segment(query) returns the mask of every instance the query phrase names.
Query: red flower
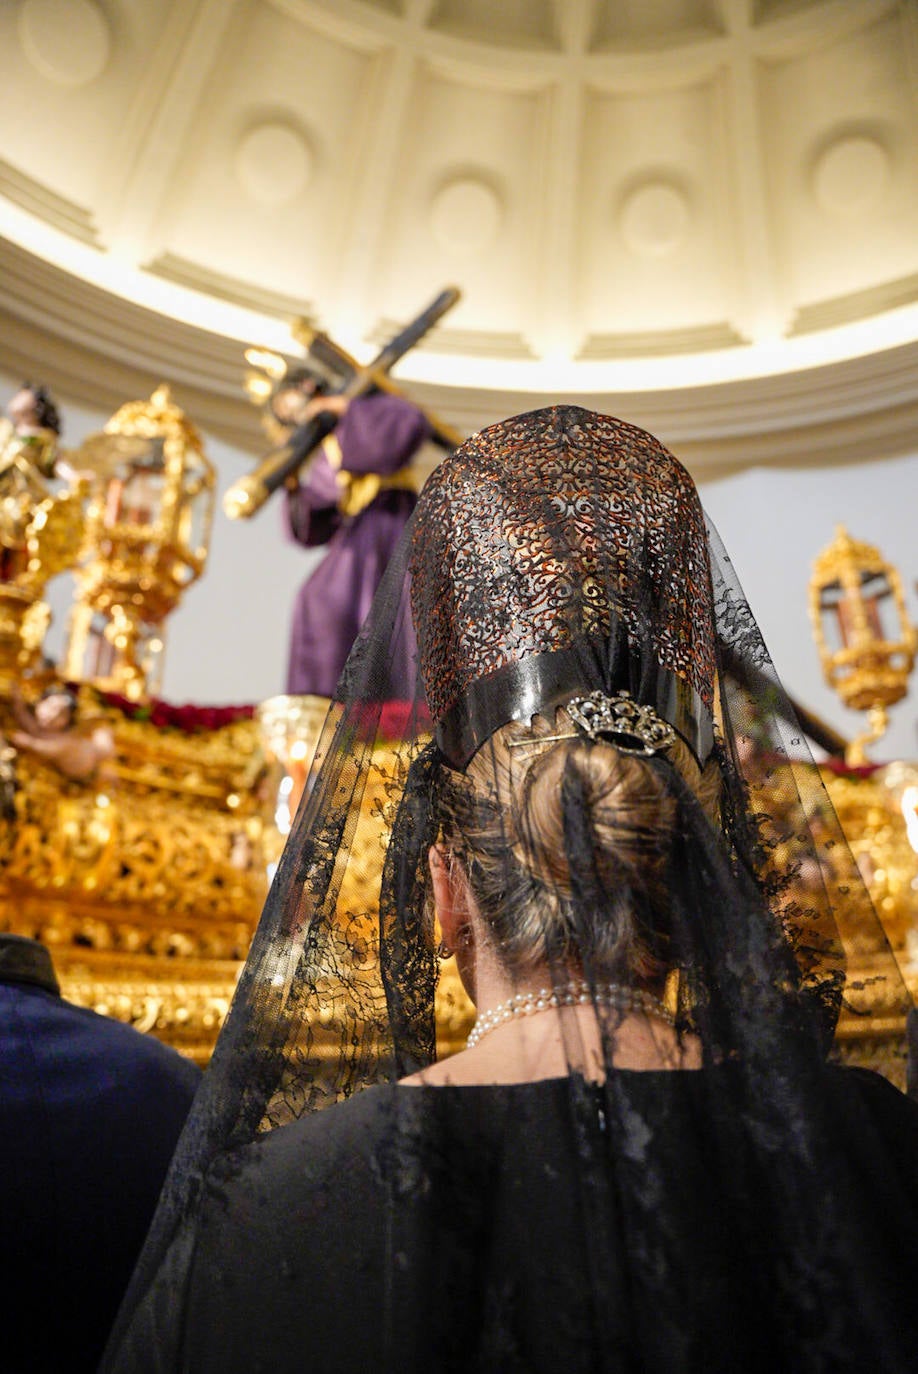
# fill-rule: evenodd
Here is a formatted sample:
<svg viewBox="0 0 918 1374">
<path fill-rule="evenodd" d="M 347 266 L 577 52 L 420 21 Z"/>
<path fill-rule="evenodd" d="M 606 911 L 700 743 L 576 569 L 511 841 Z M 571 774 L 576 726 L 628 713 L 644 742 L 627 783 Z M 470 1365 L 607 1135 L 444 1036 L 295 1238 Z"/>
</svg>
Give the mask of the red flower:
<svg viewBox="0 0 918 1374">
<path fill-rule="evenodd" d="M 217 730 L 237 721 L 252 718 L 256 708 L 253 704 L 218 706 L 201 706 L 191 703 L 174 705 L 161 699 L 152 699 L 148 702 L 134 702 L 117 693 L 102 692 L 98 694 L 104 703 L 117 709 L 130 720 L 148 720 L 159 729 L 174 729 L 186 734 L 203 733 Z"/>
</svg>

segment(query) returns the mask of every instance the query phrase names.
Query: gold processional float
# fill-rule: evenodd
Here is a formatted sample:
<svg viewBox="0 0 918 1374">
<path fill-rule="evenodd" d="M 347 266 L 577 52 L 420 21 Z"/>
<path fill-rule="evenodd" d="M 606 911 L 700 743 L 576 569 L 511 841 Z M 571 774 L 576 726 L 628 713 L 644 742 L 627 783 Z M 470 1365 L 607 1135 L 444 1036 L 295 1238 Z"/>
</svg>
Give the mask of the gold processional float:
<svg viewBox="0 0 918 1374">
<path fill-rule="evenodd" d="M 265 894 L 268 856 L 277 844 L 270 822 L 271 769 L 252 710 L 171 708 L 149 697 L 161 669 L 165 620 L 206 567 L 216 479 L 197 432 L 161 386 L 148 401 L 128 404 L 76 451 L 64 454 L 72 485 L 58 495 L 49 486 L 23 523 L 21 556 L 0 588 L 0 731 L 3 735 L 0 822 L 0 927 L 39 938 L 51 949 L 65 997 L 156 1034 L 200 1061 L 208 1058 Z M 42 659 L 41 644 L 50 613 L 41 596 L 49 579 L 71 568 L 76 588 L 63 661 L 53 668 Z"/>
<path fill-rule="evenodd" d="M 40 938 L 51 948 L 65 997 L 159 1036 L 200 1062 L 206 1062 L 229 1003 L 328 708 L 322 698 L 277 697 L 253 707 L 173 707 L 157 699 L 166 619 L 205 570 L 214 502 L 214 473 L 196 431 L 161 386 L 148 401 L 123 406 L 100 433 L 66 456 L 73 478 L 64 492 L 33 488 L 18 507 L 0 598 L 0 928 Z M 889 939 L 914 992 L 918 989 L 918 765 L 869 765 L 863 750 L 879 733 L 887 708 L 904 696 L 916 646 L 897 576 L 878 552 L 841 534 L 815 565 L 810 599 L 818 645 L 828 679 L 846 704 L 870 714 L 870 735 L 854 741 L 845 760 L 831 759 L 819 767 Z M 339 908 L 348 917 L 356 977 L 367 977 L 385 835 L 388 782 L 396 754 L 381 740 L 366 790 Z M 844 1058 L 878 1068 L 903 1084 L 904 1031 L 901 1016 L 868 991 L 868 1004 L 842 1020 L 840 1042 Z M 71 568 L 76 589 L 63 662 L 50 668 L 40 654 L 50 614 L 41 596 L 50 578 Z M 445 966 L 438 995 L 438 1042 L 445 1053 L 462 1044 L 472 1016 L 452 961 Z M 873 948 L 859 935 L 856 911 L 844 933 L 850 973 L 869 990 Z M 341 363 L 343 386 L 359 370 L 323 336 L 309 336 Z M 9 453 L 18 440 L 8 434 L 0 461 L 0 515 Z M 366 941 L 353 939 L 354 912 L 365 913 Z M 265 367 L 274 383 L 284 374 L 276 359 Z M 333 1004 L 320 1013 L 332 1023 Z"/>
<path fill-rule="evenodd" d="M 174 707 L 159 699 L 167 619 L 207 566 L 216 479 L 197 432 L 163 386 L 146 402 L 131 402 L 77 449 L 66 454 L 40 425 L 0 433 L 0 929 L 40 938 L 50 948 L 65 997 L 156 1035 L 201 1063 L 207 1060 L 230 1001 L 330 703 L 318 697 L 275 697 L 255 707 Z M 371 386 L 392 386 L 386 372 L 459 298 L 449 288 L 364 368 L 302 320 L 294 333 L 329 377 L 331 388 L 357 394 Z M 341 910 L 365 910 L 370 929 L 383 849 L 378 816 L 394 754 L 382 742 L 367 786 L 352 861 L 341 895 Z M 51 578 L 72 571 L 75 589 L 62 661 L 52 666 L 41 655 L 51 613 L 42 596 Z M 444 981 L 440 1035 L 444 1050 L 459 1046 L 473 1014 L 451 969 Z M 261 495 L 233 514 L 251 515 L 277 485 L 278 454 L 273 451 L 253 475 Z M 297 432 L 294 460 L 284 471 L 297 471 L 315 447 L 316 437 Z M 436 441 L 449 447 L 461 437 L 431 416 Z M 54 464 L 69 486 L 55 491 Z"/>
<path fill-rule="evenodd" d="M 824 676 L 846 707 L 867 713 L 867 729 L 847 744 L 842 757 L 828 760 L 820 769 L 828 792 L 888 940 L 914 998 L 918 1002 L 918 763 L 902 760 L 874 765 L 866 751 L 886 731 L 889 709 L 905 697 L 918 643 L 918 634 L 909 621 L 900 576 L 874 546 L 852 538 L 840 525 L 833 541 L 815 560 L 809 590 L 810 617 Z M 903 1018 L 884 1005 L 882 983 L 871 984 L 871 973 L 880 953 L 859 930 L 855 911 L 849 930 L 843 932 L 850 973 L 863 990 L 860 1014 L 843 1014 L 839 1030 L 841 1046 L 853 1061 L 879 1069 L 902 1086 L 905 1081 Z"/>
</svg>

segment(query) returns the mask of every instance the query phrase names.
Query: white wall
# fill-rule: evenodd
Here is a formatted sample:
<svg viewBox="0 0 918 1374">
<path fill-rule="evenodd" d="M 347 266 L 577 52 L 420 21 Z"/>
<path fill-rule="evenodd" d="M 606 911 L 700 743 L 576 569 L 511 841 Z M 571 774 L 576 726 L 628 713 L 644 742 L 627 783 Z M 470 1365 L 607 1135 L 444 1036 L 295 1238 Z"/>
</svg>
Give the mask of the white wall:
<svg viewBox="0 0 918 1374">
<path fill-rule="evenodd" d="M 757 468 L 724 480 L 704 484 L 700 491 L 706 508 L 725 543 L 773 657 L 779 675 L 793 696 L 849 738 L 864 729 L 865 715 L 844 708 L 833 691 L 824 684 L 808 618 L 807 591 L 814 558 L 833 540 L 837 524 L 845 524 L 851 537 L 875 544 L 903 579 L 909 617 L 918 624 L 918 542 L 915 535 L 918 512 L 918 453 L 910 457 L 856 466 L 795 470 Z M 871 757 L 878 761 L 899 757 L 918 759 L 918 671 L 916 667 L 908 697 L 891 710 L 891 727 L 885 739 L 871 749 Z"/>
<path fill-rule="evenodd" d="M 702 486 L 702 499 L 722 537 L 757 616 L 779 673 L 794 696 L 848 737 L 860 731 L 863 717 L 842 707 L 822 678 L 807 615 L 807 589 L 813 559 L 832 540 L 837 523 L 846 524 L 852 536 L 874 543 L 903 576 L 910 615 L 918 622 L 918 552 L 915 530 L 918 502 L 918 454 L 910 457 L 859 466 L 805 470 L 758 469 Z M 296 590 L 321 553 L 309 553 L 287 542 L 282 530 L 280 498 L 275 497 L 251 522 L 230 522 L 217 507 L 209 567 L 168 626 L 163 695 L 171 700 L 215 704 L 261 700 L 284 690 L 287 633 Z M 918 758 L 918 673 L 909 698 L 893 709 L 890 734 L 872 753 L 877 760 L 899 757 Z M 252 462 L 216 439 L 206 438 L 206 451 L 218 470 L 220 495 Z M 53 658 L 59 655 L 72 589 L 70 578 L 63 576 L 50 586 L 49 599 L 56 617 L 47 644 Z M 108 417 L 63 404 L 64 444 L 75 446 L 87 434 L 101 428 Z M 5 402 L 17 387 L 17 379 L 0 375 L 0 398 Z"/>
</svg>

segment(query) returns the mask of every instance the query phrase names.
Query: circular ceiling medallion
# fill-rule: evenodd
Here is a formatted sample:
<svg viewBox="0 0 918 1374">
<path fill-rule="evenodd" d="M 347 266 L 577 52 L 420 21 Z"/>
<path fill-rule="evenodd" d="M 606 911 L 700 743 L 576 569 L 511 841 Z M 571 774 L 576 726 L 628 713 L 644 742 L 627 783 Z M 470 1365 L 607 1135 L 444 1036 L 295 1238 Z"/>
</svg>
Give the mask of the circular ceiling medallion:
<svg viewBox="0 0 918 1374">
<path fill-rule="evenodd" d="M 451 181 L 440 189 L 434 197 L 431 208 L 431 228 L 435 239 L 443 249 L 456 253 L 470 255 L 481 251 L 496 238 L 501 225 L 503 209 L 500 197 L 490 185 L 477 177 L 461 177 Z"/>
<path fill-rule="evenodd" d="M 876 137 L 860 134 L 843 136 L 835 140 L 821 154 L 814 165 L 812 181 L 814 195 L 821 208 L 829 213 L 841 215 L 856 214 L 868 208 L 878 200 L 884 191 L 890 173 L 890 156 L 884 145 Z"/>
<path fill-rule="evenodd" d="M 313 168 L 312 152 L 304 136 L 286 124 L 272 121 L 263 123 L 251 129 L 240 141 L 235 154 L 235 169 L 240 185 L 252 200 L 267 206 L 281 206 L 294 201 L 309 183 Z"/>
<path fill-rule="evenodd" d="M 619 214 L 619 229 L 624 243 L 633 254 L 643 257 L 662 257 L 674 251 L 684 240 L 687 234 L 690 220 L 690 211 L 687 197 L 681 189 L 667 181 L 646 182 L 626 196 Z"/>
<path fill-rule="evenodd" d="M 80 86 L 92 82 L 103 70 L 110 54 L 111 36 L 107 21 L 93 0 L 24 0 L 19 12 L 19 36 L 27 59 L 40 74 L 59 85 Z"/>
</svg>

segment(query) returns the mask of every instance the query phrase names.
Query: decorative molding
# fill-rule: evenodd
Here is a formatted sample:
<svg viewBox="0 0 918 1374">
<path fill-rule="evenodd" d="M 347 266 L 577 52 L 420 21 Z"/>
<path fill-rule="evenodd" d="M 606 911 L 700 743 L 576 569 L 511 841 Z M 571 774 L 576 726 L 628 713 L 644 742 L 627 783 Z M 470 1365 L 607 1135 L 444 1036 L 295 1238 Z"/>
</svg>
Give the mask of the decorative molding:
<svg viewBox="0 0 918 1374">
<path fill-rule="evenodd" d="M 594 391 L 562 396 L 510 390 L 490 391 L 411 384 L 411 395 L 467 433 L 505 417 L 562 399 L 621 417 L 652 432 L 668 445 L 700 481 L 723 477 L 752 466 L 794 468 L 862 463 L 915 453 L 918 446 L 918 341 L 896 348 L 839 363 L 792 373 L 665 391 L 606 392 Z"/>
<path fill-rule="evenodd" d="M 560 346 L 573 353 L 578 328 L 571 311 L 559 321 L 556 301 L 576 301 L 578 292 L 579 188 L 583 165 L 588 95 L 579 82 L 569 77 L 558 82 L 547 97 L 540 147 L 535 146 L 540 174 L 529 178 L 529 212 L 538 226 L 537 245 L 528 322 L 536 347 Z M 585 40 L 586 13 L 581 14 L 581 37 Z M 576 38 L 569 15 L 569 38 Z M 554 193 L 545 193 L 550 185 Z"/>
<path fill-rule="evenodd" d="M 468 7 L 459 0 L 439 0 L 434 6 L 428 22 L 431 31 L 442 33 L 450 38 L 475 42 L 500 43 L 516 48 L 556 52 L 562 48 L 559 32 L 558 16 L 550 0 L 531 0 L 526 7 L 508 6 L 492 6 L 483 14 L 469 16 Z"/>
<path fill-rule="evenodd" d="M 820 152 L 810 174 L 813 197 L 824 213 L 841 217 L 860 215 L 873 208 L 881 198 L 891 177 L 893 158 L 885 136 L 879 131 L 861 129 L 855 132 L 846 131 L 834 135 Z"/>
<path fill-rule="evenodd" d="M 713 478 L 752 466 L 809 466 L 863 462 L 916 452 L 918 428 L 918 346 L 918 342 L 804 371 L 663 391 L 554 393 L 496 390 L 404 382 L 412 397 L 467 434 L 496 420 L 562 399 L 621 416 L 652 431 L 668 444 L 698 477 Z M 12 376 L 40 376 L 62 400 L 111 412 L 126 400 L 149 394 L 160 381 L 172 383 L 177 401 L 202 429 L 247 454 L 263 454 L 265 443 L 257 414 L 242 392 L 243 344 L 144 309 L 84 282 L 0 239 L 0 268 L 6 295 L 0 310 L 0 368 Z"/>
<path fill-rule="evenodd" d="M 577 360 L 595 360 L 631 357 L 658 356 L 705 352 L 742 345 L 747 341 L 727 321 L 708 325 L 661 331 L 592 334 L 588 336 L 576 355 Z"/>
<path fill-rule="evenodd" d="M 478 255 L 493 242 L 499 233 L 505 212 L 502 196 L 484 175 L 461 174 L 449 178 L 436 192 L 430 205 L 430 222 L 432 234 L 441 247 L 448 252 L 472 256 Z"/>
<path fill-rule="evenodd" d="M 618 226 L 621 239 L 630 252 L 638 257 L 649 258 L 666 257 L 683 243 L 692 226 L 692 206 L 684 188 L 668 180 L 653 176 L 628 190 L 618 213 Z"/>
<path fill-rule="evenodd" d="M 301 316 L 316 319 L 316 307 L 313 302 L 270 290 L 212 270 L 181 256 L 166 252 L 145 266 L 144 270 L 178 285 L 192 289 L 274 318 L 287 320 Z"/>
<path fill-rule="evenodd" d="M 704 7 L 696 6 L 696 16 L 685 13 L 691 8 L 683 3 L 678 20 L 660 17 L 661 10 L 647 17 L 643 7 L 621 6 L 617 0 L 598 0 L 591 15 L 590 51 L 600 52 L 654 43 L 658 45 L 679 46 L 722 37 L 727 31 L 724 13 L 711 13 L 719 7 L 713 5 L 704 13 Z"/>
<path fill-rule="evenodd" d="M 525 338 L 517 332 L 459 330 L 436 327 L 424 339 L 421 350 L 434 354 L 450 354 L 477 357 L 509 359 L 533 359 L 537 356 Z M 366 335 L 368 342 L 380 347 L 403 327 L 403 323 L 384 318 Z"/>
<path fill-rule="evenodd" d="M 0 169 L 0 213 L 11 237 L 93 282 L 242 338 L 251 330 L 277 335 L 275 321 L 308 311 L 348 342 L 371 339 L 380 317 L 406 318 L 418 281 L 460 280 L 464 304 L 399 373 L 547 389 L 562 372 L 571 391 L 635 372 L 605 362 L 659 360 L 666 385 L 706 376 L 710 351 L 723 349 L 717 375 L 788 365 L 781 357 L 820 359 L 820 346 L 783 347 L 786 334 L 802 335 L 911 299 L 888 286 L 918 272 L 918 256 L 903 228 L 910 206 L 906 172 L 918 150 L 913 0 L 698 0 L 623 9 L 612 0 L 539 0 L 486 24 L 488 6 L 452 0 L 187 0 L 151 9 L 135 36 L 112 28 L 111 71 L 85 92 L 45 89 L 36 114 L 27 60 L 10 74 L 10 99 L 36 116 L 11 123 Z M 149 339 L 129 339 L 124 307 L 106 312 L 124 321 L 122 361 L 145 368 Z M 22 0 L 21 14 L 62 14 L 69 0 Z M 850 216 L 833 245 L 818 215 Z M 109 0 L 72 0 L 76 10 L 109 15 Z M 99 319 L 85 322 L 66 312 L 90 347 Z M 191 360 L 213 378 L 208 349 L 191 348 Z M 312 60 L 322 81 L 302 83 L 299 68 Z M 37 323 L 33 297 L 15 312 Z M 834 357 L 846 346 L 842 337 L 826 342 Z M 869 209 L 870 233 L 853 221 Z"/>
<path fill-rule="evenodd" d="M 799 335 L 868 318 L 876 314 L 915 303 L 918 299 L 918 272 L 908 277 L 837 297 L 800 307 L 795 314 L 790 331 L 791 335 Z"/>
<path fill-rule="evenodd" d="M 771 59 L 791 59 L 818 48 L 824 48 L 843 41 L 883 20 L 901 7 L 901 0 L 826 0 L 822 3 L 791 7 L 786 0 L 755 0 L 753 22 L 749 35 L 754 38 L 759 57 Z"/>
<path fill-rule="evenodd" d="M 6 161 L 0 159 L 0 194 L 27 212 L 67 235 L 95 248 L 103 247 L 91 212 L 82 206 L 54 192 L 40 182 L 25 174 Z"/>
<path fill-rule="evenodd" d="M 744 334 L 751 338 L 781 335 L 786 327 L 785 291 L 778 268 L 772 211 L 765 173 L 761 89 L 761 69 L 752 47 L 738 44 L 735 62 L 727 69 L 722 80 L 724 136 L 733 193 L 726 198 L 736 226 L 733 244 L 724 243 L 724 251 L 734 258 L 725 275 L 734 279 L 730 298 L 735 301 L 732 312 Z M 732 6 L 733 15 L 741 14 L 744 6 Z"/>
<path fill-rule="evenodd" d="M 77 87 L 89 84 L 102 74 L 108 62 L 112 47 L 112 30 L 104 13 L 94 0 L 23 0 L 18 13 L 18 34 L 26 57 L 37 73 L 45 80 L 64 87 Z"/>
<path fill-rule="evenodd" d="M 113 144 L 106 175 L 96 202 L 107 239 L 131 253 L 137 263 L 155 254 L 160 247 L 163 215 L 168 215 L 169 194 L 176 178 L 176 169 L 189 137 L 189 122 L 197 108 L 242 0 L 185 0 L 182 4 L 169 7 L 166 21 L 130 102 L 120 114 L 118 136 Z"/>
<path fill-rule="evenodd" d="M 167 362 L 170 379 L 184 374 L 191 384 L 232 393 L 240 383 L 244 366 L 241 343 L 164 316 L 86 282 L 30 254 L 6 240 L 0 239 L 0 274 L 4 283 L 4 308 L 12 314 L 59 337 L 136 368 L 159 372 Z M 238 368 L 239 383 L 231 382 L 229 368 Z"/>
<path fill-rule="evenodd" d="M 289 119 L 270 118 L 258 122 L 247 130 L 236 146 L 233 162 L 235 175 L 241 189 L 251 202 L 271 209 L 291 204 L 298 200 L 313 179 L 315 158 L 312 142 L 306 132 Z"/>
<path fill-rule="evenodd" d="M 101 352 L 66 334 L 57 334 L 32 325 L 0 308 L 0 334 L 3 338 L 0 367 L 11 379 L 39 378 L 48 385 L 57 400 L 110 415 L 127 400 L 148 397 L 160 382 L 170 383 L 176 402 L 188 413 L 199 428 L 231 445 L 243 455 L 264 455 L 266 439 L 255 408 L 245 399 L 240 379 L 237 398 L 209 387 L 192 383 L 171 357 L 168 336 L 158 340 L 159 359 L 150 354 L 145 364 L 120 359 L 111 351 Z"/>
<path fill-rule="evenodd" d="M 356 111 L 343 163 L 350 173 L 345 177 L 341 195 L 324 208 L 337 243 L 335 279 L 330 283 L 332 306 L 358 318 L 362 307 L 373 301 L 379 288 L 380 263 L 385 251 L 385 234 L 391 187 L 401 184 L 398 169 L 399 157 L 409 126 L 411 103 L 417 80 L 416 58 L 410 45 L 397 44 L 389 51 L 373 54 L 366 68 L 368 99 Z"/>
</svg>

